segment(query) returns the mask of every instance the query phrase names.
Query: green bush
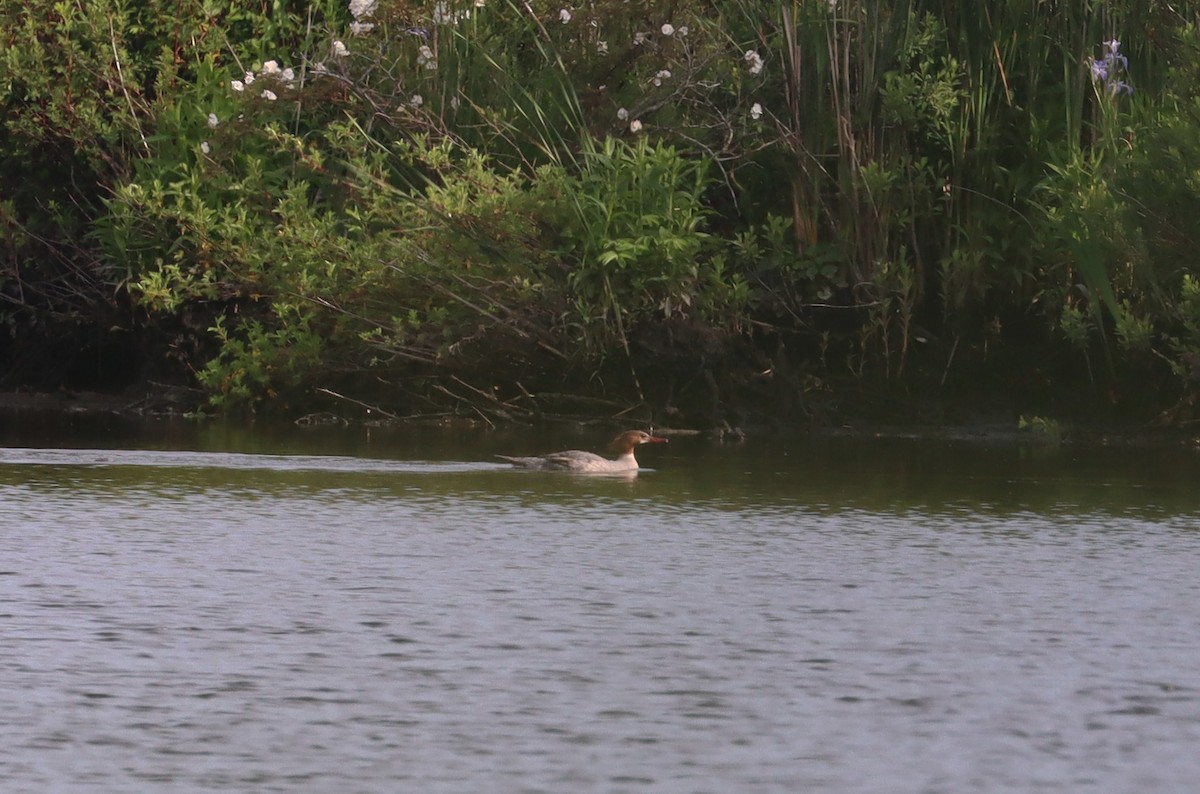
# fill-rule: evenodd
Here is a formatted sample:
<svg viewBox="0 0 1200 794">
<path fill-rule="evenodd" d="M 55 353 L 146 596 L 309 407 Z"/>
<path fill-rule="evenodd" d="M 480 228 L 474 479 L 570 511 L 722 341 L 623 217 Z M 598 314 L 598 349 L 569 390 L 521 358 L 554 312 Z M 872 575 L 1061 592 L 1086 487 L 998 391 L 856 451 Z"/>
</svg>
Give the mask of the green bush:
<svg viewBox="0 0 1200 794">
<path fill-rule="evenodd" d="M 984 15 L 967 3 L 849 0 L 765 5 L 744 0 L 673 4 L 604 0 L 582 5 L 462 0 L 427 5 L 394 0 L 248 6 L 231 2 L 90 0 L 73 5 L 1 2 L 4 118 L 0 122 L 0 167 L 10 190 L 0 200 L 5 319 L 12 335 L 68 317 L 180 336 L 175 348 L 199 351 L 186 362 L 222 407 L 334 384 L 496 380 L 513 389 L 558 368 L 587 380 L 617 353 L 632 364 L 638 336 L 687 324 L 701 338 L 754 345 L 770 373 L 773 355 L 803 357 L 819 342 L 822 365 L 863 378 L 903 379 L 918 335 L 955 365 L 1020 327 L 1023 340 L 1106 361 L 1104 377 L 1139 384 L 1167 376 L 1184 401 L 1195 391 L 1191 219 L 1199 207 L 1196 7 L 1186 2 L 1168 15 L 1129 3 L 1003 5 Z M 713 353 L 679 346 L 667 354 L 709 368 Z"/>
</svg>

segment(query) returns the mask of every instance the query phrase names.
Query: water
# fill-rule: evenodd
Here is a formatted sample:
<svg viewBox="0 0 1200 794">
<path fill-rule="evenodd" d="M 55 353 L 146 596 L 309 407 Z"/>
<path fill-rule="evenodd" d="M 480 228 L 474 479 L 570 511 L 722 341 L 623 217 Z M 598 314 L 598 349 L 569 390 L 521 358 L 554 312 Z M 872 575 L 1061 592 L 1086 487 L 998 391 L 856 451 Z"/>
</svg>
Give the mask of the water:
<svg viewBox="0 0 1200 794">
<path fill-rule="evenodd" d="M 1200 771 L 1200 534 L 1195 492 L 1200 456 L 1188 449 L 1109 450 L 905 441 L 771 439 L 736 445 L 686 438 L 640 456 L 653 469 L 630 479 L 517 472 L 489 462 L 491 453 L 587 445 L 596 435 L 341 430 L 271 431 L 74 421 L 66 428 L 5 424 L 0 462 L 0 772 L 6 792 L 280 791 L 413 792 L 1191 792 Z"/>
</svg>

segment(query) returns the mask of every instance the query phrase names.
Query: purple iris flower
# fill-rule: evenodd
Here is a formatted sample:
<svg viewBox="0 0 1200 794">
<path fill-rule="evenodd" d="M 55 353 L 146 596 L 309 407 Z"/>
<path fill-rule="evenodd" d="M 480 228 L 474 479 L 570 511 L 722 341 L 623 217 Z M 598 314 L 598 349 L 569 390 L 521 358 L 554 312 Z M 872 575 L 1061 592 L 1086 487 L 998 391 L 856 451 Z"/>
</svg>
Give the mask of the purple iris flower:
<svg viewBox="0 0 1200 794">
<path fill-rule="evenodd" d="M 1133 88 L 1126 82 L 1120 79 L 1128 70 L 1128 58 L 1120 53 L 1120 41 L 1114 38 L 1103 43 L 1104 53 L 1103 57 L 1098 60 L 1094 58 L 1090 60 L 1090 67 L 1093 80 L 1104 84 L 1111 94 L 1116 95 L 1124 94 L 1128 95 L 1133 93 Z"/>
</svg>

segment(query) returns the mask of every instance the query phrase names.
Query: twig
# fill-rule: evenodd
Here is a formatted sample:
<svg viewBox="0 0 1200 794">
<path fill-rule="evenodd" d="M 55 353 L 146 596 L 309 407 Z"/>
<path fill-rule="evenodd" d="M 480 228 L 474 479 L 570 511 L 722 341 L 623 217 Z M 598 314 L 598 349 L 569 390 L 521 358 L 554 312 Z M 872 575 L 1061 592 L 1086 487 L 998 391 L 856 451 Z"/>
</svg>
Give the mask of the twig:
<svg viewBox="0 0 1200 794">
<path fill-rule="evenodd" d="M 310 3 L 308 10 L 305 34 L 305 49 L 301 56 L 300 73 L 300 82 L 296 95 L 293 134 L 299 136 L 301 116 L 304 93 L 303 89 L 306 81 L 308 61 L 308 45 L 311 41 L 313 8 Z"/>
<path fill-rule="evenodd" d="M 394 420 L 400 420 L 402 417 L 389 412 L 377 406 L 346 396 L 323 387 L 315 389 L 317 392 L 322 393 L 334 398 L 355 404 L 369 411 L 376 412 Z"/>
<path fill-rule="evenodd" d="M 479 395 L 490 402 L 502 407 L 507 410 L 520 410 L 507 402 L 503 402 L 497 398 L 494 394 L 487 392 L 464 381 L 456 375 L 451 375 L 451 379 L 469 390 Z"/>
<path fill-rule="evenodd" d="M 630 405 L 624 409 L 612 415 L 614 419 L 623 417 L 627 414 L 645 405 L 644 401 Z"/>
<path fill-rule="evenodd" d="M 111 14 L 108 19 L 110 30 L 110 43 L 112 48 L 115 64 L 123 93 L 128 103 L 132 119 L 147 155 L 150 156 L 151 152 L 148 142 L 142 130 L 131 95 L 127 87 L 122 68 L 117 45 L 115 30 Z"/>
<path fill-rule="evenodd" d="M 441 384 L 434 383 L 433 388 L 452 398 L 458 402 L 464 404 L 474 412 L 490 426 L 495 430 L 495 425 L 477 405 L 465 399 L 462 395 L 456 394 Z M 501 418 L 509 419 L 506 415 Z"/>
<path fill-rule="evenodd" d="M 958 345 L 959 345 L 960 337 L 956 335 L 954 343 L 950 352 L 948 358 L 944 371 L 939 383 L 939 389 L 944 389 L 946 380 L 952 364 L 954 360 Z"/>
</svg>

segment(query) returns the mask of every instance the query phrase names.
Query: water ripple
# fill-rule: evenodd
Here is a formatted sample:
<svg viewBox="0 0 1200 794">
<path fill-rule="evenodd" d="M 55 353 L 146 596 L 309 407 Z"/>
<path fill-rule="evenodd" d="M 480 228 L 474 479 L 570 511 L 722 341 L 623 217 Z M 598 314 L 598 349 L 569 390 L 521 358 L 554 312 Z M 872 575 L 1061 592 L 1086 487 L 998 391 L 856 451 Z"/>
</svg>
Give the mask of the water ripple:
<svg viewBox="0 0 1200 794">
<path fill-rule="evenodd" d="M 631 483 L 520 475 L 485 464 L 401 463 L 368 459 L 157 452 L 6 450 L 0 453 L 0 663 L 7 685 L 0 689 L 0 770 L 7 791 L 531 791 L 1080 791 L 1189 791 L 1200 772 L 1193 748 L 1200 742 L 1200 581 L 1200 536 L 1189 516 L 1112 511 L 1040 512 L 1019 501 L 974 508 L 964 499 L 821 507 L 803 499 L 729 496 L 666 470 Z"/>
</svg>

